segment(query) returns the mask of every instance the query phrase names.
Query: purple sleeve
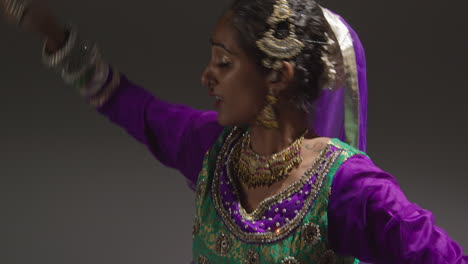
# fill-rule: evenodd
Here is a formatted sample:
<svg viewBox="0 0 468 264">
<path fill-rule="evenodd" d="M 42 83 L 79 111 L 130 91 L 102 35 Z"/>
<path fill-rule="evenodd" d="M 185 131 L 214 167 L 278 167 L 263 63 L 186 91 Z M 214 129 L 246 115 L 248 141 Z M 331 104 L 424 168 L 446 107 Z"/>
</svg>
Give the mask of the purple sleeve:
<svg viewBox="0 0 468 264">
<path fill-rule="evenodd" d="M 444 230 L 436 226 L 432 213 L 407 200 L 394 177 L 375 166 L 369 158 L 363 155 L 355 155 L 341 165 L 333 180 L 328 212 L 329 220 L 329 238 L 331 247 L 339 254 L 353 256 L 363 261 L 375 263 L 389 263 L 396 264 L 403 263 L 446 264 L 456 264 L 468 263 L 468 256 L 464 256 L 461 246 L 451 239 Z"/>
<path fill-rule="evenodd" d="M 213 111 L 202 111 L 193 109 L 187 106 L 165 102 L 157 98 L 142 87 L 129 80 L 124 74 L 121 73 L 119 88 L 113 92 L 111 97 L 101 106 L 97 108 L 100 113 L 108 117 L 111 121 L 125 129 L 129 134 L 148 147 L 155 157 L 164 165 L 179 170 L 186 178 L 190 187 L 194 189 L 202 163 L 204 155 L 208 149 L 212 146 L 223 129 L 217 122 L 217 113 Z"/>
</svg>

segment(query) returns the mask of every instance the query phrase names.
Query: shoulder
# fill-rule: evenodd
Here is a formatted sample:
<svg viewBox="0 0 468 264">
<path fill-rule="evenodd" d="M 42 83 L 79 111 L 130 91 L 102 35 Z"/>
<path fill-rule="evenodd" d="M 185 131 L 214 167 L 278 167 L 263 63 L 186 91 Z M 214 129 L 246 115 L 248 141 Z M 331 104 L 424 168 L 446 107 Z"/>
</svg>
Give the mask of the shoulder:
<svg viewBox="0 0 468 264">
<path fill-rule="evenodd" d="M 337 138 L 332 138 L 334 139 L 330 139 L 329 144 L 330 145 L 332 150 L 334 151 L 338 151 L 340 152 L 340 156 L 341 164 L 345 162 L 350 158 L 356 155 L 360 155 L 366 157 L 370 162 L 370 157 L 364 152 L 344 142 Z"/>
<path fill-rule="evenodd" d="M 333 172 L 332 187 L 340 189 L 359 189 L 370 184 L 370 185 L 381 184 L 389 184 L 398 186 L 396 179 L 389 173 L 383 170 L 375 164 L 369 155 L 362 151 L 361 151 L 338 139 L 334 138 L 330 143 L 330 153 L 336 153 L 337 157 L 331 169 Z"/>
<path fill-rule="evenodd" d="M 376 190 L 390 187 L 397 190 L 400 186 L 394 176 L 377 166 L 367 154 L 343 142 L 338 139 L 334 139 L 330 144 L 334 149 L 340 153 L 334 165 L 335 169 L 331 181 L 333 192 L 335 196 L 346 197 L 355 197 L 363 193 L 371 194 L 371 190 Z"/>
</svg>

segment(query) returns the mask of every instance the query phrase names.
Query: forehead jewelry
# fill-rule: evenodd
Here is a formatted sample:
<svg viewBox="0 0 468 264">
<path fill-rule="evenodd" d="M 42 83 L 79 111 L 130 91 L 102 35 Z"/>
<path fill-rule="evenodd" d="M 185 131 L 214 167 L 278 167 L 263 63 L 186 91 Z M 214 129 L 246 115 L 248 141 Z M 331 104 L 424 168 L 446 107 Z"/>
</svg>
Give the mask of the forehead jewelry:
<svg viewBox="0 0 468 264">
<path fill-rule="evenodd" d="M 282 60 L 290 59 L 298 55 L 304 47 L 304 45 L 297 37 L 295 31 L 295 26 L 292 20 L 293 12 L 287 0 L 277 0 L 274 6 L 273 14 L 267 19 L 267 23 L 270 25 L 271 29 L 264 33 L 264 36 L 256 42 L 257 47 L 269 57 L 265 59 L 261 62 L 265 67 L 277 70 L 281 69 L 282 65 Z M 278 24 L 283 22 L 287 22 L 289 31 L 287 36 L 283 38 L 278 38 L 274 35 L 278 29 Z"/>
</svg>

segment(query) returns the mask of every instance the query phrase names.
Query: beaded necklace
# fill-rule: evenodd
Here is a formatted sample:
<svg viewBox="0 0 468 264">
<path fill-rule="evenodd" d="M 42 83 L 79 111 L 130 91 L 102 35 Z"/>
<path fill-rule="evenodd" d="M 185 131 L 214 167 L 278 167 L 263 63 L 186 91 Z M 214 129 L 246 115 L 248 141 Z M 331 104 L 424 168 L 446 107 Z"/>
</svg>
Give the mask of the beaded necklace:
<svg viewBox="0 0 468 264">
<path fill-rule="evenodd" d="M 235 158 L 238 162 L 236 167 L 239 180 L 250 188 L 255 188 L 259 186 L 269 186 L 285 178 L 290 173 L 292 169 L 298 167 L 302 161 L 301 150 L 302 143 L 308 131 L 308 129 L 288 147 L 276 153 L 267 156 L 259 155 L 253 151 L 250 145 L 250 131 L 246 132 L 242 139 L 242 143 L 237 145 L 238 146 L 233 152 Z"/>
</svg>

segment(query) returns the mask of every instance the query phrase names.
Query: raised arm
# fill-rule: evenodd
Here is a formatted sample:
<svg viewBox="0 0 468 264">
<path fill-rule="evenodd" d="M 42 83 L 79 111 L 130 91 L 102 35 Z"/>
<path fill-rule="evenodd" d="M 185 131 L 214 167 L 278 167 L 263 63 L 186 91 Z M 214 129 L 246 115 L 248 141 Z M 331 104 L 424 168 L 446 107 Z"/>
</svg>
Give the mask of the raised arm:
<svg viewBox="0 0 468 264">
<path fill-rule="evenodd" d="M 43 48 L 43 61 L 46 66 L 54 69 L 59 72 L 66 83 L 78 88 L 82 96 L 101 113 L 106 116 L 113 122 L 126 130 L 129 134 L 148 147 L 157 159 L 166 166 L 177 169 L 182 172 L 187 179 L 190 187 L 194 188 L 198 174 L 201 169 L 203 156 L 213 143 L 221 132 L 222 128 L 217 122 L 217 113 L 213 111 L 201 111 L 193 109 L 187 106 L 165 102 L 157 98 L 140 86 L 128 80 L 126 76 L 109 66 L 104 59 L 97 44 L 81 37 L 72 25 L 61 25 L 44 1 L 15 0 L 0 0 L 0 17 L 12 24 L 19 25 L 22 29 L 39 34 L 45 41 Z"/>
<path fill-rule="evenodd" d="M 160 100 L 142 87 L 132 82 L 123 74 L 111 70 L 105 88 L 99 93 L 104 94 L 112 94 L 96 109 L 102 114 L 108 117 L 111 121 L 120 126 L 140 142 L 146 145 L 158 160 L 166 166 L 177 169 L 187 178 L 190 187 L 194 188 L 198 174 L 201 169 L 203 157 L 206 152 L 213 144 L 223 129 L 217 122 L 217 113 L 213 111 L 199 111 L 184 105 L 170 103 Z M 114 91 L 106 91 L 106 89 L 112 89 L 112 85 L 108 85 L 116 74 L 119 74 L 119 84 Z"/>
<path fill-rule="evenodd" d="M 369 158 L 363 155 L 356 155 L 347 160 L 339 169 L 333 181 L 328 213 L 329 219 L 329 238 L 331 246 L 338 254 L 354 256 L 360 260 L 377 264 L 386 263 L 398 264 L 403 263 L 445 264 L 463 264 L 468 263 L 468 256 L 463 256 L 463 249 L 448 236 L 446 232 L 436 225 L 432 213 L 407 200 L 394 177 L 375 166 Z"/>
</svg>

